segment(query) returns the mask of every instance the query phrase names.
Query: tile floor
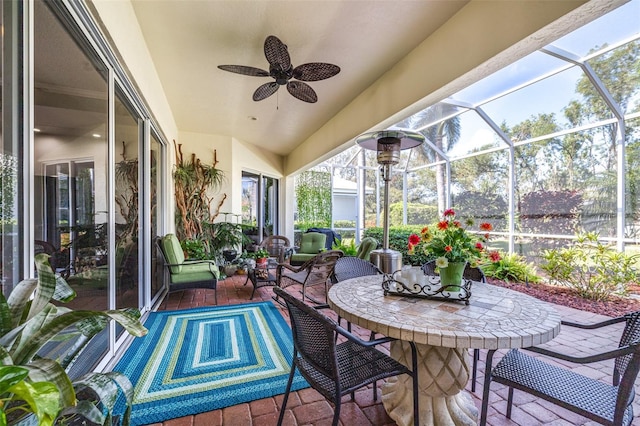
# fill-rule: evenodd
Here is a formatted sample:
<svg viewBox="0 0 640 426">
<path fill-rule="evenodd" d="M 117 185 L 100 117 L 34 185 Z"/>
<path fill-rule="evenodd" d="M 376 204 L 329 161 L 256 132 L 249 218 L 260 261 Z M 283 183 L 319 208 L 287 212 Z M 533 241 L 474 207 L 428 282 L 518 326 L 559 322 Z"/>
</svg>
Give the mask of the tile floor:
<svg viewBox="0 0 640 426">
<path fill-rule="evenodd" d="M 505 417 L 506 408 L 507 388 L 494 383 L 491 388 L 488 424 L 493 426 L 504 425 L 534 426 L 539 425 L 567 426 L 572 425 L 594 425 L 594 422 L 535 397 L 516 391 L 514 395 L 514 405 L 511 421 Z M 272 398 L 268 398 L 200 414 L 171 420 L 154 426 L 272 426 L 276 424 L 282 399 L 282 394 Z M 331 424 L 334 409 L 319 393 L 309 388 L 294 393 L 290 396 L 284 422 L 285 426 L 322 426 Z M 557 350 L 565 350 L 569 353 L 579 353 L 586 354 L 606 348 L 611 349 L 617 346 L 621 328 L 616 325 L 600 330 L 579 330 L 564 328 L 558 337 L 546 345 Z M 345 397 L 339 423 L 344 426 L 391 425 L 395 424 L 387 415 L 380 401 L 374 402 L 371 389 L 364 389 L 356 393 L 355 402 Z M 213 290 L 198 290 L 171 293 L 161 305 L 160 310 L 170 310 L 213 305 L 214 299 Z M 249 299 L 252 289 L 251 284 L 244 285 L 245 277 L 236 275 L 220 282 L 218 286 L 218 305 L 245 304 Z M 611 362 L 603 362 L 577 367 L 576 371 L 594 378 L 610 380 L 613 367 Z M 578 322 L 596 322 L 606 317 L 569 308 L 556 306 L 563 318 Z M 479 410 L 481 405 L 484 355 L 482 352 L 479 366 L 479 384 L 472 396 Z M 272 301 L 272 288 L 263 286 L 256 291 L 254 301 Z M 634 403 L 634 424 L 640 426 L 640 397 Z M 368 331 L 356 328 L 356 333 L 368 340 Z M 286 310 L 275 304 L 286 317 Z M 494 358 L 494 365 L 499 360 L 498 352 Z M 636 393 L 640 393 L 640 385 L 636 384 Z M 466 388 L 470 393 L 470 383 Z"/>
</svg>

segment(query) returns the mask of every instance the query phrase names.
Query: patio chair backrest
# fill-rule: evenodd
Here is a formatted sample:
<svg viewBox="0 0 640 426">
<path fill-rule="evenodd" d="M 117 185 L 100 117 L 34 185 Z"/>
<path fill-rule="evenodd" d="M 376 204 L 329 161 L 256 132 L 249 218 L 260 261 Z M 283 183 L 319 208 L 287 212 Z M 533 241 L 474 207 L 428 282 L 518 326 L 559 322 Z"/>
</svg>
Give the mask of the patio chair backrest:
<svg viewBox="0 0 640 426">
<path fill-rule="evenodd" d="M 337 283 L 348 279 L 357 277 L 381 274 L 381 271 L 372 263 L 356 257 L 348 256 L 338 259 L 334 269 L 334 277 L 333 281 Z"/>
<path fill-rule="evenodd" d="M 278 262 L 283 262 L 284 260 L 286 251 L 290 248 L 290 240 L 286 236 L 276 235 L 270 235 L 265 238 L 257 247 L 266 249 L 269 254 L 269 256 L 278 259 Z"/>
<path fill-rule="evenodd" d="M 336 323 L 312 307 L 278 287 L 274 287 L 274 292 L 285 301 L 290 316 L 294 346 L 300 356 L 328 378 L 334 381 L 338 381 L 338 365 L 336 355 Z"/>
<path fill-rule="evenodd" d="M 619 347 L 629 345 L 640 340 L 640 311 L 625 315 L 626 324 L 620 340 Z M 634 353 L 616 358 L 614 365 L 614 385 L 617 385 L 619 381 L 624 375 L 629 364 L 632 360 Z"/>
</svg>

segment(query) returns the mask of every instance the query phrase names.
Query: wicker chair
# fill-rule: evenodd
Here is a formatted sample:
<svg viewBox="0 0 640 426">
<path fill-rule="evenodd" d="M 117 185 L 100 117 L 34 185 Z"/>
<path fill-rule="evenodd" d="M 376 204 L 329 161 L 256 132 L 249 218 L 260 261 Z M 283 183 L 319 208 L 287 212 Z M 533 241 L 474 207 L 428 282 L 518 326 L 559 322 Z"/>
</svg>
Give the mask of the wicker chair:
<svg viewBox="0 0 640 426">
<path fill-rule="evenodd" d="M 370 262 L 356 257 L 346 256 L 341 258 L 337 261 L 334 269 L 334 273 L 332 277 L 332 282 L 337 283 L 349 279 L 364 276 L 382 274 L 382 271 L 376 266 Z M 348 331 L 351 331 L 351 323 L 347 321 L 347 327 Z M 338 315 L 338 324 L 340 324 L 342 318 Z M 374 334 L 372 331 L 372 338 Z"/>
<path fill-rule="evenodd" d="M 335 265 L 339 258 L 343 257 L 343 252 L 339 250 L 329 250 L 316 255 L 299 266 L 294 266 L 289 264 L 283 263 L 278 264 L 276 271 L 276 287 L 285 288 L 292 285 L 302 285 L 302 300 L 304 301 L 306 297 L 306 289 L 311 286 L 321 284 L 325 285 L 325 297 L 327 292 L 327 283 L 333 274 Z M 321 303 L 310 298 L 308 299 L 315 303 Z M 280 303 L 279 299 L 276 295 L 275 300 Z"/>
<path fill-rule="evenodd" d="M 465 267 L 463 274 L 463 278 L 470 280 L 486 283 L 486 278 L 482 270 L 476 267 L 471 267 L 468 263 Z M 479 349 L 474 349 L 473 353 L 472 376 L 471 391 L 475 393 L 477 378 L 477 367 L 480 355 Z M 421 267 L 422 271 L 427 275 L 436 275 L 435 268 L 436 270 L 435 260 L 433 260 L 423 264 Z"/>
<path fill-rule="evenodd" d="M 365 342 L 341 327 L 334 321 L 285 291 L 277 287 L 273 291 L 285 301 L 290 316 L 294 345 L 293 360 L 277 425 L 282 425 L 284 414 L 296 368 L 312 387 L 335 405 L 333 426 L 338 424 L 341 407 L 341 400 L 344 395 L 351 394 L 352 398 L 354 391 L 378 380 L 402 374 L 407 374 L 413 377 L 414 424 L 418 425 L 419 418 L 418 401 L 418 384 L 416 352 L 415 346 L 411 342 L 412 352 L 412 370 L 373 347 L 394 339 L 386 338 Z M 337 343 L 340 336 L 347 339 L 341 342 Z M 374 399 L 378 398 L 374 387 Z"/>
<path fill-rule="evenodd" d="M 563 321 L 562 325 L 587 329 L 594 329 L 622 322 L 626 323 L 618 349 L 612 350 L 586 357 L 575 357 L 536 347 L 527 348 L 527 350 L 572 363 L 585 364 L 614 358 L 613 386 L 561 367 L 547 363 L 515 349 L 509 351 L 492 371 L 491 368 L 492 360 L 495 350 L 488 351 L 480 425 L 486 425 L 490 383 L 494 381 L 509 386 L 506 417 L 510 419 L 514 388 L 544 399 L 604 425 L 627 426 L 633 421 L 633 411 L 634 383 L 640 369 L 640 312 L 631 314 L 594 324 L 585 325 Z"/>
<path fill-rule="evenodd" d="M 257 247 L 266 249 L 270 256 L 276 259 L 279 263 L 283 263 L 291 254 L 293 250 L 290 244 L 290 241 L 287 237 L 279 235 L 270 235 L 265 238 Z"/>
</svg>

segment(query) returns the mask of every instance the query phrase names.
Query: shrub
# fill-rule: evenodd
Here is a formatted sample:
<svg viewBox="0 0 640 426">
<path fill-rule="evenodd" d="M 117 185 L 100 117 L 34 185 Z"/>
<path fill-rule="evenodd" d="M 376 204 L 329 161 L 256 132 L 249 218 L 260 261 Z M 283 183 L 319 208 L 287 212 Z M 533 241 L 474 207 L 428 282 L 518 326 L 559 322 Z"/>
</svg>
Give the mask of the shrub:
<svg viewBox="0 0 640 426">
<path fill-rule="evenodd" d="M 531 263 L 527 263 L 523 256 L 516 254 L 508 254 L 500 253 L 501 258 L 498 261 L 486 263 L 480 266 L 486 276 L 505 281 L 518 282 L 540 282 L 541 278 L 536 273 L 535 266 Z"/>
<path fill-rule="evenodd" d="M 639 255 L 629 255 L 618 252 L 610 245 L 605 245 L 598 241 L 598 234 L 593 233 L 578 234 L 575 243 L 565 248 L 546 250 L 541 255 L 546 262 L 541 265 L 542 269 L 548 273 L 552 283 L 557 283 L 573 289 L 582 297 L 598 301 L 607 299 L 613 294 L 626 295 L 628 282 L 636 282 L 639 275 L 634 265 Z"/>
</svg>

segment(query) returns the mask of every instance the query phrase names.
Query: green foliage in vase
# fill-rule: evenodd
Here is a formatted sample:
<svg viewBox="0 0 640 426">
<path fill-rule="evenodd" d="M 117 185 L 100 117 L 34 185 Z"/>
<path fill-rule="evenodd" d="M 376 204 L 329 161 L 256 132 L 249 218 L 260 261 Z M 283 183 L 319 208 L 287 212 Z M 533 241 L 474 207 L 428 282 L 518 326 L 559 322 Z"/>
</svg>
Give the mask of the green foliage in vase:
<svg viewBox="0 0 640 426">
<path fill-rule="evenodd" d="M 612 245 L 604 244 L 598 240 L 598 233 L 583 233 L 577 235 L 576 242 L 565 248 L 546 250 L 541 255 L 546 262 L 541 265 L 542 269 L 549 274 L 551 282 L 571 288 L 584 298 L 598 301 L 607 299 L 614 294 L 623 295 L 627 293 L 627 284 L 638 281 L 638 271 L 635 265 L 640 255 L 629 255 L 616 251 Z"/>
<path fill-rule="evenodd" d="M 532 263 L 527 263 L 524 257 L 517 254 L 509 254 L 501 253 L 499 260 L 488 262 L 481 265 L 481 269 L 487 277 L 492 277 L 503 281 L 514 282 L 529 282 L 534 283 L 539 282 L 543 279 L 537 275 L 535 267 Z"/>
<path fill-rule="evenodd" d="M 66 369 L 91 339 L 104 329 L 110 319 L 116 321 L 133 336 L 143 336 L 147 331 L 139 321 L 140 313 L 134 309 L 99 311 L 80 310 L 74 311 L 54 303 L 66 303 L 76 296 L 75 292 L 60 276 L 56 276 L 50 266 L 48 254 L 39 254 L 35 257 L 38 279 L 28 279 L 18 283 L 7 299 L 0 292 L 0 359 L 3 366 L 20 367 L 14 370 L 3 370 L 0 391 L 0 400 L 5 402 L 0 408 L 0 417 L 6 418 L 9 425 L 21 422 L 28 416 L 35 415 L 41 425 L 64 424 L 68 418 L 85 419 L 94 424 L 104 425 L 112 423 L 112 411 L 119 393 L 123 392 L 128 406 L 122 420 L 124 425 L 128 424 L 133 394 L 133 389 L 128 379 L 119 373 L 90 373 L 73 382 L 68 377 Z M 49 341 L 60 339 L 76 339 L 59 361 L 41 357 L 38 353 Z M 81 389 L 87 389 L 96 396 L 98 400 L 78 400 L 77 391 Z M 75 325 L 75 331 L 68 330 Z"/>
</svg>

